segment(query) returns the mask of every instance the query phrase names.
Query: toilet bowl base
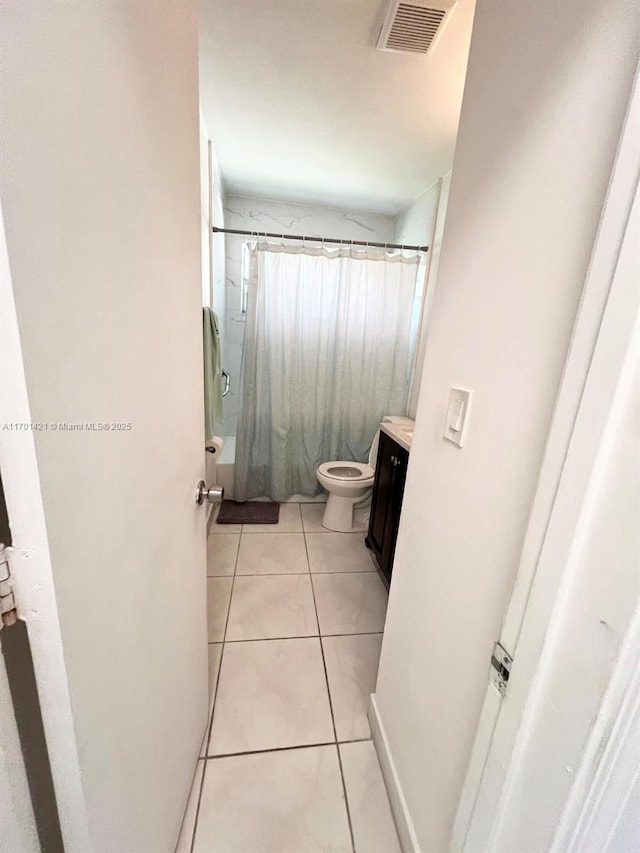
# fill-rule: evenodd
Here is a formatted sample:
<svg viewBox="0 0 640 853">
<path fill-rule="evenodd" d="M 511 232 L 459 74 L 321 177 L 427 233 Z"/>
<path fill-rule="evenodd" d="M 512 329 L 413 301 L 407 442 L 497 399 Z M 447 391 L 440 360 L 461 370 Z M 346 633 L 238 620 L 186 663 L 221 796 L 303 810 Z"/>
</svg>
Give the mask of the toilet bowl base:
<svg viewBox="0 0 640 853">
<path fill-rule="evenodd" d="M 353 522 L 354 508 L 366 502 L 369 498 L 371 494 L 372 489 L 367 489 L 366 493 L 355 497 L 345 497 L 330 493 L 325 508 L 322 520 L 322 526 L 327 529 L 332 531 L 349 533 L 352 532 L 362 532 L 360 528 L 355 528 Z"/>
</svg>

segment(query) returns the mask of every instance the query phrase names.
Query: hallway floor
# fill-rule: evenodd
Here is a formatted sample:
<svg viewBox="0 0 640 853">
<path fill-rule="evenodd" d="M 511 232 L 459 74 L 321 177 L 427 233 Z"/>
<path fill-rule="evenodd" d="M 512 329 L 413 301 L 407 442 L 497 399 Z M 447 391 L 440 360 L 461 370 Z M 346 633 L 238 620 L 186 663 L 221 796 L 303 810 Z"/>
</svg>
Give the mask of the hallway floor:
<svg viewBox="0 0 640 853">
<path fill-rule="evenodd" d="M 324 504 L 282 504 L 279 525 L 211 525 L 208 545 L 209 649 L 212 713 L 176 853 L 401 853 L 367 719 L 369 695 L 374 691 L 388 596 L 360 534 L 329 533 L 320 524 Z"/>
</svg>

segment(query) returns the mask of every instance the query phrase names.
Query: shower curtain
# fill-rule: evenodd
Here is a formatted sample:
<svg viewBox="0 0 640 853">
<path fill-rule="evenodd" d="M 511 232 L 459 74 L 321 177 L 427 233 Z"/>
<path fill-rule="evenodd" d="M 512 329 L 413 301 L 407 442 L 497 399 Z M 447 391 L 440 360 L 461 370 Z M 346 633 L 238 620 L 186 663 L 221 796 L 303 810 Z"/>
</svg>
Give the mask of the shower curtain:
<svg viewBox="0 0 640 853">
<path fill-rule="evenodd" d="M 312 249 L 262 243 L 251 245 L 241 389 L 241 406 L 237 434 L 234 489 L 236 501 L 265 496 L 281 502 L 295 495 L 314 496 L 322 491 L 315 477 L 318 464 L 334 460 L 366 461 L 372 439 L 384 414 L 405 414 L 420 314 L 421 295 L 417 280 L 418 257 L 369 251 Z"/>
</svg>

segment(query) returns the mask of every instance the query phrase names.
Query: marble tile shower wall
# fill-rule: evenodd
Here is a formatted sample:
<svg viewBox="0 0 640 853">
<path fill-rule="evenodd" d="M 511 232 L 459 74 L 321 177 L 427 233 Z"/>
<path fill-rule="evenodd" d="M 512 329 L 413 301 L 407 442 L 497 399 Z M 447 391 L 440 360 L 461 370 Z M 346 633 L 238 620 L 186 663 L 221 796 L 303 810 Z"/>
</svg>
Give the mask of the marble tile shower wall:
<svg viewBox="0 0 640 853">
<path fill-rule="evenodd" d="M 226 342 L 226 246 L 224 234 L 214 234 L 211 238 L 212 260 L 212 270 L 213 306 L 218 316 L 220 324 L 221 344 L 223 353 Z M 212 225 L 224 228 L 225 189 L 214 148 L 212 152 L 213 180 L 213 196 Z"/>
<path fill-rule="evenodd" d="M 397 222 L 394 217 L 363 212 L 333 209 L 325 207 L 276 202 L 263 199 L 226 195 L 224 218 L 226 228 L 347 238 L 394 242 Z M 239 379 L 243 347 L 245 318 L 241 311 L 242 245 L 247 238 L 226 234 L 226 305 L 224 359 L 224 366 L 231 379 L 231 389 L 224 401 L 224 435 L 231 436 L 236 433 L 240 405 L 239 390 Z"/>
</svg>

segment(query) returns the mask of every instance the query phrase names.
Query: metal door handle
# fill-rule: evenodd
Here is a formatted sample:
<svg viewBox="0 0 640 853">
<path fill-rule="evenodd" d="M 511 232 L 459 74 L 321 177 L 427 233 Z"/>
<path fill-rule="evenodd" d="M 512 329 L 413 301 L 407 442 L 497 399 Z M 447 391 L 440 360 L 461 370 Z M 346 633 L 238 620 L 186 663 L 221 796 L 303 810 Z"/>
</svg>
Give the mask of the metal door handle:
<svg viewBox="0 0 640 853">
<path fill-rule="evenodd" d="M 197 505 L 201 505 L 205 500 L 212 504 L 219 503 L 223 500 L 224 492 L 224 487 L 217 485 L 215 485 L 208 489 L 203 479 L 198 484 L 196 488 L 195 500 Z"/>
</svg>

